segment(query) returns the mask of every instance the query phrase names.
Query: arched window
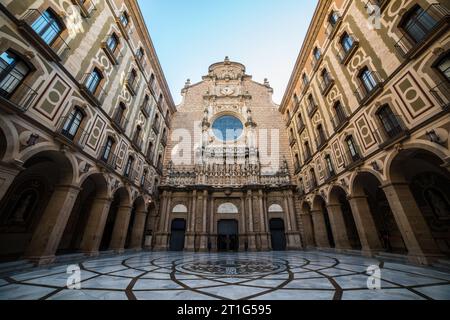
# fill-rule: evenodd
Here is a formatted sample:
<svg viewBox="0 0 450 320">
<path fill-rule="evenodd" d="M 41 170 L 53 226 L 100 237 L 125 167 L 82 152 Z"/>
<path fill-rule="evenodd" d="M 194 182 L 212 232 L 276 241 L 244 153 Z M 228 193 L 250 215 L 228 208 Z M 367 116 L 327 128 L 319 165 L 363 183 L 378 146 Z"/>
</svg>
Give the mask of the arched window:
<svg viewBox="0 0 450 320">
<path fill-rule="evenodd" d="M 354 42 L 353 38 L 346 32 L 341 36 L 340 43 L 344 51 L 347 53 L 350 51 L 353 46 Z"/>
<path fill-rule="evenodd" d="M 357 146 L 353 137 L 354 136 L 350 136 L 346 138 L 346 142 L 349 153 L 350 156 L 352 161 L 356 161 L 361 159 L 361 157 Z"/>
<path fill-rule="evenodd" d="M 153 90 L 155 90 L 154 86 L 155 84 L 155 76 L 152 72 L 149 82 L 150 88 Z"/>
<path fill-rule="evenodd" d="M 109 159 L 113 149 L 115 142 L 113 138 L 112 137 L 108 137 L 104 148 L 103 149 L 101 160 L 105 162 L 108 162 Z"/>
<path fill-rule="evenodd" d="M 317 127 L 317 132 L 319 141 L 318 141 L 320 145 L 324 143 L 326 140 L 326 138 L 324 130 L 322 125 L 320 123 Z"/>
<path fill-rule="evenodd" d="M 418 5 L 416 5 L 407 13 L 400 24 L 400 28 L 409 36 L 412 41 L 416 43 L 420 42 L 429 34 L 432 29 L 436 26 L 437 22 L 428 12 L 424 10 Z"/>
<path fill-rule="evenodd" d="M 33 23 L 31 27 L 40 37 L 46 44 L 51 45 L 62 32 L 64 28 L 59 19 L 57 15 L 49 8 L 42 13 Z"/>
<path fill-rule="evenodd" d="M 335 172 L 334 167 L 332 162 L 331 157 L 330 155 L 326 155 L 325 158 L 325 160 L 329 177 L 331 177 L 335 175 Z"/>
<path fill-rule="evenodd" d="M 140 138 L 142 131 L 141 125 L 140 127 L 139 124 L 136 128 L 134 139 L 135 143 L 136 141 L 137 143 Z"/>
<path fill-rule="evenodd" d="M 331 80 L 329 72 L 328 73 L 327 69 L 324 69 L 321 74 L 322 79 L 324 83 L 325 84 L 329 84 Z"/>
<path fill-rule="evenodd" d="M 393 111 L 392 110 L 388 105 L 384 105 L 377 111 L 377 115 L 383 127 L 384 131 L 390 139 L 391 138 L 392 138 L 403 132 L 403 128 L 400 122 L 400 120 L 398 116 L 394 115 Z"/>
<path fill-rule="evenodd" d="M 305 152 L 305 159 L 310 159 L 311 157 L 311 150 L 309 144 L 309 143 L 307 140 L 304 144 Z"/>
<path fill-rule="evenodd" d="M 0 96 L 7 98 L 9 98 L 22 83 L 27 76 L 30 72 L 30 69 L 26 63 L 17 55 L 11 51 L 7 50 L 0 55 Z"/>
<path fill-rule="evenodd" d="M 83 120 L 84 116 L 83 112 L 78 108 L 74 108 L 70 115 L 68 116 L 63 128 L 62 133 L 64 136 L 71 140 L 74 140 L 80 127 Z"/>
<path fill-rule="evenodd" d="M 149 144 L 147 152 L 147 158 L 149 158 L 149 160 L 153 160 L 153 142 L 149 142 Z"/>
<path fill-rule="evenodd" d="M 132 69 L 129 75 L 128 79 L 128 83 L 132 85 L 134 84 L 137 78 L 137 73 L 135 69 Z"/>
<path fill-rule="evenodd" d="M 338 23 L 339 19 L 340 18 L 338 13 L 335 11 L 333 11 L 329 16 L 328 21 L 330 24 L 330 25 L 334 27 Z"/>
<path fill-rule="evenodd" d="M 90 93 L 95 94 L 99 86 L 101 81 L 103 78 L 103 76 L 100 70 L 96 68 L 95 68 L 91 74 L 87 77 L 85 85 L 87 89 Z"/>
<path fill-rule="evenodd" d="M 121 102 L 118 107 L 114 116 L 114 118 L 113 120 L 118 124 L 122 124 L 125 115 L 126 109 L 126 108 L 125 104 Z"/>
<path fill-rule="evenodd" d="M 119 40 L 117 35 L 114 33 L 113 33 L 108 37 L 107 41 L 107 45 L 110 51 L 114 53 L 117 48 L 119 44 Z"/>
<path fill-rule="evenodd" d="M 163 95 L 161 94 L 160 93 L 158 101 L 158 105 L 162 106 L 163 100 Z"/>
<path fill-rule="evenodd" d="M 145 186 L 146 180 L 147 180 L 148 170 L 146 169 L 145 168 L 141 177 L 141 186 Z"/>
<path fill-rule="evenodd" d="M 136 56 L 137 60 L 142 61 L 144 57 L 145 54 L 143 49 L 144 48 L 140 47 L 137 52 Z"/>
<path fill-rule="evenodd" d="M 310 171 L 311 186 L 313 189 L 317 187 L 318 186 L 317 181 L 317 180 L 314 168 L 311 168 Z"/>
<path fill-rule="evenodd" d="M 309 80 L 307 75 L 304 73 L 302 77 L 303 85 L 306 86 L 309 84 Z"/>
</svg>

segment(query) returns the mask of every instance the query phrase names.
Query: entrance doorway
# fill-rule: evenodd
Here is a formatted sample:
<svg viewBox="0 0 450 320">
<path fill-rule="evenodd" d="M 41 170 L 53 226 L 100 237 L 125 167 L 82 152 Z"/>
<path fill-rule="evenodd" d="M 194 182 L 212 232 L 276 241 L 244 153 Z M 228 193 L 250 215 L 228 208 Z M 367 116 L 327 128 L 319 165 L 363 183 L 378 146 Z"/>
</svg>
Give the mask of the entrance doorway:
<svg viewBox="0 0 450 320">
<path fill-rule="evenodd" d="M 171 233 L 170 244 L 170 251 L 184 251 L 185 239 L 186 221 L 183 219 L 175 219 L 172 223 Z"/>
<path fill-rule="evenodd" d="M 224 252 L 237 251 L 239 250 L 238 224 L 238 221 L 234 220 L 222 220 L 218 222 L 218 246 L 217 244 L 218 251 Z"/>
<path fill-rule="evenodd" d="M 282 219 L 278 218 L 279 219 L 271 219 L 270 222 L 271 242 L 273 251 L 285 251 L 286 249 L 286 244 L 285 227 L 284 222 Z"/>
</svg>

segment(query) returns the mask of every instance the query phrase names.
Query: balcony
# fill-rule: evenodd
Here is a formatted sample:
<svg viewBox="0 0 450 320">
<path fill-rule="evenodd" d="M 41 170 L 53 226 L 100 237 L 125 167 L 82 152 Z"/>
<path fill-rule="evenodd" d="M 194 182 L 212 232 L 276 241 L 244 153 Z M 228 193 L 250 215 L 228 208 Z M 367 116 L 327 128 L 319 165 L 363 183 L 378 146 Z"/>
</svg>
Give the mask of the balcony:
<svg viewBox="0 0 450 320">
<path fill-rule="evenodd" d="M 320 85 L 322 95 L 325 96 L 329 93 L 331 89 L 334 85 L 335 83 L 334 79 L 330 78 L 327 78 L 327 80 L 323 79 L 321 80 Z"/>
<path fill-rule="evenodd" d="M 377 72 L 370 72 L 371 82 L 370 86 L 361 81 L 361 83 L 355 92 L 355 94 L 360 105 L 366 105 L 372 101 L 378 93 L 382 91 L 383 87 L 383 83 L 380 76 L 379 76 Z"/>
<path fill-rule="evenodd" d="M 339 132 L 349 123 L 347 113 L 346 115 L 345 111 L 338 111 L 334 117 L 332 118 L 333 126 L 335 132 Z"/>
<path fill-rule="evenodd" d="M 115 129 L 119 132 L 124 134 L 128 125 L 128 119 L 127 119 L 122 115 L 121 115 L 118 113 L 117 113 L 113 116 L 112 120 L 112 124 Z"/>
<path fill-rule="evenodd" d="M 101 107 L 104 102 L 106 96 L 106 92 L 102 86 L 99 84 L 93 91 L 92 89 L 87 87 L 87 84 L 93 82 L 92 78 L 98 76 L 92 73 L 86 73 L 82 78 L 80 82 L 80 93 L 93 105 L 97 107 Z"/>
<path fill-rule="evenodd" d="M 127 79 L 125 80 L 125 84 L 127 88 L 132 96 L 136 96 L 137 92 L 137 87 L 135 74 L 134 76 L 132 72 L 131 72 L 127 75 Z"/>
<path fill-rule="evenodd" d="M 444 81 L 432 89 L 431 88 L 430 92 L 444 110 L 448 110 L 450 105 L 450 82 L 448 81 Z"/>
<path fill-rule="evenodd" d="M 142 152 L 143 139 L 141 137 L 137 136 L 138 137 L 134 137 L 132 141 L 132 144 L 135 149 L 140 152 L 141 150 Z"/>
<path fill-rule="evenodd" d="M 97 10 L 93 0 L 72 0 L 72 3 L 76 5 L 80 8 L 80 14 L 85 18 L 90 18 L 92 14 L 92 12 Z"/>
<path fill-rule="evenodd" d="M 321 151 L 326 146 L 327 142 L 327 140 L 324 135 L 319 135 L 316 139 L 317 150 Z"/>
<path fill-rule="evenodd" d="M 119 49 L 120 48 L 116 48 L 114 52 L 113 52 L 107 44 L 107 42 L 106 40 L 102 42 L 101 46 L 105 53 L 108 58 L 113 65 L 119 65 L 123 58 L 123 56 Z"/>
<path fill-rule="evenodd" d="M 362 164 L 363 160 L 363 158 L 361 154 L 359 146 L 358 147 L 355 143 L 354 145 L 355 150 L 352 153 L 348 147 L 346 148 L 345 167 L 348 171 L 356 167 L 361 164 Z"/>
<path fill-rule="evenodd" d="M 297 130 L 300 136 L 302 134 L 306 127 L 304 123 L 302 122 L 298 122 L 297 125 Z"/>
<path fill-rule="evenodd" d="M 126 170 L 123 175 L 123 177 L 131 183 L 134 184 L 136 183 L 136 180 L 138 176 L 138 172 L 137 171 L 133 169 L 129 169 L 127 173 Z"/>
<path fill-rule="evenodd" d="M 18 28 L 25 38 L 27 38 L 49 61 L 60 62 L 65 52 L 71 48 L 62 37 L 59 29 L 47 34 L 56 35 L 56 36 L 51 42 L 44 39 L 34 30 L 41 30 L 43 25 L 36 25 L 36 23 L 44 24 L 50 24 L 51 23 L 46 16 L 44 16 L 38 9 L 30 9 L 25 14 L 22 19 L 19 20 L 18 24 Z"/>
<path fill-rule="evenodd" d="M 316 103 L 314 102 L 312 102 L 308 104 L 307 111 L 310 118 L 313 116 L 318 109 L 318 107 Z"/>
<path fill-rule="evenodd" d="M 7 77 L 3 81 L 0 87 L 0 102 L 7 107 L 12 111 L 26 112 L 33 103 L 38 95 L 38 93 L 26 84 L 20 79 L 9 73 Z M 0 66 L 0 73 L 3 73 L 4 69 Z"/>
<path fill-rule="evenodd" d="M 82 149 L 85 147 L 89 134 L 89 132 L 80 127 L 76 131 L 66 125 L 71 118 L 71 117 L 67 116 L 62 118 L 61 119 L 57 127 L 56 132 L 57 139 L 66 144 L 69 144 Z"/>
<path fill-rule="evenodd" d="M 335 24 L 328 23 L 326 30 L 326 34 L 327 36 L 330 40 L 333 39 L 339 29 L 339 28 L 342 23 L 342 17 L 336 13 L 334 14 L 338 15 L 337 20 Z"/>
<path fill-rule="evenodd" d="M 436 3 L 430 5 L 421 15 L 412 19 L 408 26 L 409 30 L 414 30 L 415 38 L 408 34 L 406 29 L 405 33 L 395 45 L 395 47 L 403 58 L 408 59 L 412 59 L 428 48 L 429 48 L 432 42 L 449 30 L 450 16 L 450 10 L 440 4 Z M 433 26 L 426 26 L 421 20 L 424 15 L 430 16 L 435 22 Z"/>
<path fill-rule="evenodd" d="M 295 137 L 296 136 L 289 136 L 289 143 L 292 148 L 293 144 L 294 146 L 296 142 L 297 141 Z"/>
<path fill-rule="evenodd" d="M 380 12 L 382 12 L 390 1 L 391 0 L 368 0 L 365 6 L 365 8 L 369 13 L 371 15 L 375 13 L 374 7 L 376 8 L 377 6 L 380 10 Z"/>
<path fill-rule="evenodd" d="M 397 115 L 393 115 L 385 121 L 383 125 L 380 125 L 375 132 L 375 135 L 381 149 L 386 149 L 404 139 L 409 136 L 409 131 L 405 125 L 403 120 L 402 120 L 401 116 Z"/>
<path fill-rule="evenodd" d="M 117 163 L 118 157 L 117 155 L 111 152 L 109 152 L 108 156 L 105 155 L 107 148 L 107 146 L 103 146 L 105 147 L 102 147 L 99 158 L 100 163 L 107 168 L 113 171 L 115 171 L 117 167 Z"/>
<path fill-rule="evenodd" d="M 295 174 L 299 174 L 300 173 L 302 168 L 300 162 L 298 161 L 296 161 L 294 166 L 295 170 Z"/>
<path fill-rule="evenodd" d="M 347 50 L 344 49 L 341 44 L 337 57 L 341 64 L 346 65 L 347 65 L 356 52 L 359 47 L 359 42 L 352 37 L 352 46 Z"/>
</svg>

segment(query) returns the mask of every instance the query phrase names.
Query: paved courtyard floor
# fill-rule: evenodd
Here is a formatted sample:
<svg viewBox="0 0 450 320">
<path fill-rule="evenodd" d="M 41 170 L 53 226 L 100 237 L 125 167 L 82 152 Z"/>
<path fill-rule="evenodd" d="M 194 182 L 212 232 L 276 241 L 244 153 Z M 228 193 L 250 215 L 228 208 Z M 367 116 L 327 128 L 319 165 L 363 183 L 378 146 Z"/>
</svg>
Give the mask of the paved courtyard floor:
<svg viewBox="0 0 450 320">
<path fill-rule="evenodd" d="M 279 300 L 378 300 L 430 299 L 450 300 L 450 274 L 431 269 L 380 261 L 368 258 L 317 252 L 245 253 L 227 254 L 159 253 L 144 252 L 117 256 L 96 258 L 72 265 L 81 269 L 81 290 L 71 290 L 67 288 L 68 272 L 68 265 L 57 265 L 16 274 L 0 279 L 0 299 L 53 300 L 121 300 L 125 299 L 162 300 L 206 300 L 210 299 Z M 369 275 L 367 271 L 369 266 L 379 266 L 381 273 L 381 290 L 368 290 Z"/>
</svg>

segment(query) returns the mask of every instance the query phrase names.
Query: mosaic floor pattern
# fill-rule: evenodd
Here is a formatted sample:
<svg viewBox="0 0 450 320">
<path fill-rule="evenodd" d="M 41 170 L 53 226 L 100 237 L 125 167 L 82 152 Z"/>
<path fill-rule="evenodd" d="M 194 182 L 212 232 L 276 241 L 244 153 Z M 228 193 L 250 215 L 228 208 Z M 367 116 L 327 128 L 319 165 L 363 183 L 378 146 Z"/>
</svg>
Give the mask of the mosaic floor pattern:
<svg viewBox="0 0 450 320">
<path fill-rule="evenodd" d="M 320 252 L 241 253 L 230 254 L 155 253 L 146 252 L 93 259 L 71 266 L 81 269 L 81 288 L 77 290 L 67 289 L 68 265 L 57 265 L 15 274 L 0 279 L 0 300 L 136 300 L 205 300 L 214 299 L 237 300 L 408 300 L 423 299 L 450 300 L 450 274 L 431 269 L 380 261 L 373 259 Z M 381 288 L 374 290 L 368 289 L 369 266 L 379 266 L 381 273 Z"/>
</svg>

